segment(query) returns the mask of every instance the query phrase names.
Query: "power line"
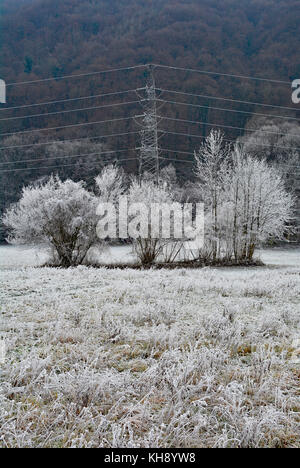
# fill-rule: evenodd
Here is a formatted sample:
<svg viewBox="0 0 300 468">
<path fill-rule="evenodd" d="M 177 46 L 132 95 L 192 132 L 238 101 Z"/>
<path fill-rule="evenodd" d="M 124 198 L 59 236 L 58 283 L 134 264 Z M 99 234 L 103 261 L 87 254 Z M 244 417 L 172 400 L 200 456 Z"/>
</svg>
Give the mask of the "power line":
<svg viewBox="0 0 300 468">
<path fill-rule="evenodd" d="M 18 148 L 22 148 L 35 146 L 39 146 L 50 145 L 56 143 L 62 143 L 76 141 L 90 140 L 97 139 L 112 137 L 131 135 L 136 134 L 134 135 L 141 133 L 138 131 L 134 131 L 132 132 L 128 132 L 111 134 L 107 135 L 91 136 L 79 138 L 74 138 L 62 140 L 53 140 L 45 142 L 35 143 L 23 145 L 14 145 L 2 147 L 0 147 L 0 150 L 14 149 Z"/>
<path fill-rule="evenodd" d="M 9 107 L 4 108 L 0 108 L 0 111 L 13 110 L 32 107 L 47 105 L 59 104 L 61 103 L 72 102 L 80 100 L 104 97 L 108 97 L 123 94 L 134 93 L 137 91 L 135 90 L 125 90 L 123 91 L 94 95 L 85 96 L 60 100 L 43 102 L 30 104 L 26 105 Z M 140 88 L 141 90 L 145 88 Z"/>
<path fill-rule="evenodd" d="M 11 83 L 7 86 L 35 83 L 54 80 L 89 76 L 102 73 L 109 73 L 124 70 L 129 70 L 142 67 L 147 67 L 150 69 L 158 67 L 177 70 L 217 75 L 235 78 L 274 82 L 282 84 L 286 82 L 257 77 L 250 77 L 239 75 L 233 75 L 221 73 L 210 72 L 203 70 L 195 70 L 186 68 L 172 67 L 161 65 L 138 65 L 138 66 L 107 70 L 77 75 L 68 75 L 60 77 L 37 80 L 26 82 Z M 83 111 L 126 105 L 136 104 L 141 101 L 128 101 L 130 102 L 108 104 L 106 105 L 59 111 L 6 118 L 0 119 L 0 121 L 40 117 Z M 144 115 L 136 116 L 68 125 L 56 127 L 52 127 L 14 132 L 0 134 L 0 136 L 6 136 L 53 130 L 76 127 L 105 123 L 122 121 L 144 117 Z M 156 116 L 162 119 L 195 124 L 212 126 L 224 128 L 269 134 L 298 137 L 296 134 L 275 132 L 250 128 L 248 129 L 226 125 L 222 125 L 208 122 L 200 122 L 189 120 L 179 119 L 168 117 Z M 249 114 L 286 119 L 296 120 L 300 119 L 291 117 L 248 112 L 240 110 L 228 109 L 160 99 L 154 99 L 163 103 L 176 104 L 194 107 L 211 109 L 228 112 L 233 112 L 245 114 Z M 198 95 L 190 93 L 159 89 L 154 86 L 154 90 L 188 96 L 201 97 L 238 103 L 257 105 L 288 110 L 296 110 L 298 109 L 267 104 L 255 103 L 211 96 Z M 1 109 L 1 110 L 18 109 L 42 105 L 47 105 L 93 98 L 123 94 L 132 92 L 137 90 L 126 90 L 117 92 L 60 100 Z M 100 137 L 88 137 L 76 139 L 60 140 L 56 142 L 69 141 L 78 141 L 86 139 L 93 139 L 134 134 L 139 132 L 126 132 L 121 134 L 104 135 Z M 26 145 L 17 145 L 0 148 L 1 149 L 28 147 L 42 145 L 48 145 L 55 142 L 42 142 Z M 77 155 L 69 155 L 47 158 L 50 160 L 63 159 L 69 157 L 89 156 L 98 154 L 100 152 Z M 44 158 L 40 159 L 35 159 L 19 161 L 12 161 L 0 164 L 15 164 L 38 161 L 44 161 Z M 169 149 L 162 149 L 162 151 L 167 151 L 175 153 L 193 155 L 194 153 L 182 151 L 177 151 Z M 173 132 L 161 132 L 168 134 L 184 135 L 189 137 L 206 138 L 199 136 Z M 99 154 L 107 154 L 135 150 L 133 149 L 128 149 L 124 150 L 102 152 Z M 285 149 L 299 149 L 291 147 L 279 147 Z M 266 146 L 273 147 L 270 145 L 262 145 L 256 144 L 256 146 Z M 226 141 L 234 143 L 234 140 L 224 140 Z M 6 170 L 1 172 L 10 172 Z M 177 158 L 175 161 L 180 162 Z"/>
<path fill-rule="evenodd" d="M 193 152 L 179 151 L 165 148 L 161 148 L 162 151 L 166 151 L 174 153 L 182 154 L 195 155 L 195 152 Z M 290 167 L 295 167 L 300 168 L 300 165 L 284 164 L 277 164 L 281 167 L 285 167 L 283 166 Z M 189 160 L 186 161 L 190 162 Z"/>
<path fill-rule="evenodd" d="M 87 156 L 95 155 L 110 154 L 127 151 L 133 151 L 141 148 L 128 148 L 124 149 L 109 151 L 105 151 L 89 153 L 85 153 L 74 155 L 66 155 L 48 158 L 46 160 L 53 160 L 69 158 Z M 44 161 L 46 158 L 38 158 L 40 159 L 33 158 L 35 159 L 13 161 L 5 162 L 0 163 L 0 165 L 7 164 L 13 164 L 33 162 L 40 161 Z M 196 153 L 194 152 L 190 152 L 184 151 L 174 150 L 167 148 L 158 148 L 162 151 L 173 152 L 173 153 L 193 155 Z M 161 132 L 173 134 L 178 135 L 183 135 L 191 137 L 195 137 L 203 139 L 207 137 L 196 135 L 186 134 L 174 132 L 161 131 Z M 131 134 L 137 134 L 140 132 L 127 132 L 122 134 L 109 135 L 111 136 L 115 136 Z M 280 164 L 280 166 L 293 167 L 300 167 L 300 165 Z M 235 143 L 235 140 L 228 140 L 224 139 L 224 141 Z M 57 142 L 65 142 L 62 139 Z M 269 145 L 257 145 L 260 146 L 271 146 Z M 290 147 L 280 147 L 286 149 Z M 96 138 L 103 138 L 101 137 L 93 137 Z M 297 149 L 296 147 L 291 149 Z M 173 161 L 179 161 L 178 159 Z M 81 140 L 80 138 L 76 140 Z M 64 140 L 67 141 L 71 140 Z"/>
<path fill-rule="evenodd" d="M 29 168 L 10 169 L 0 170 L 0 174 L 3 173 L 13 172 L 18 171 L 37 170 L 42 169 L 51 169 L 56 170 L 57 168 L 73 166 L 75 165 L 73 162 L 72 164 L 68 164 L 56 166 L 45 166 Z M 161 157 L 160 155 L 159 159 L 169 161 L 183 162 L 194 163 L 194 161 L 186 160 L 175 159 L 171 159 L 166 157 Z M 137 161 L 137 157 L 133 158 L 119 159 L 115 161 L 117 162 L 135 160 Z M 168 151 L 177 153 L 181 153 L 183 152 L 177 151 L 175 151 L 167 149 L 163 149 L 161 150 Z M 141 148 L 132 148 L 134 149 L 130 149 L 122 150 L 123 151 L 138 150 Z M 100 153 L 90 153 L 90 155 L 94 155 L 93 154 L 97 155 Z M 105 163 L 110 162 L 110 160 L 106 160 Z M 51 159 L 59 159 L 57 158 L 48 158 Z M 85 164 L 84 160 L 81 164 Z M 113 151 L 116 153 L 119 151 Z M 84 156 L 82 155 L 76 155 L 79 156 Z M 76 157 L 74 156 L 69 156 L 72 157 Z M 39 160 L 34 160 L 37 161 Z"/>
<path fill-rule="evenodd" d="M 164 158 L 162 157 L 158 158 L 166 161 L 178 162 L 185 163 L 194 164 L 194 161 L 181 159 L 168 158 L 166 157 Z M 299 175 L 300 175 L 300 169 L 299 171 L 295 171 L 294 174 Z M 294 166 L 290 166 L 288 167 L 292 167 Z M 300 166 L 296 166 L 296 167 L 300 167 Z"/>
<path fill-rule="evenodd" d="M 74 138 L 62 140 L 53 140 L 45 142 L 27 144 L 25 145 L 15 145 L 0 147 L 0 150 L 5 150 L 22 148 L 26 148 L 36 146 L 42 146 L 51 145 L 57 143 L 63 143 L 75 141 L 93 140 L 111 137 L 125 136 L 132 135 L 140 134 L 140 131 L 134 131 L 132 132 L 127 132 L 104 135 L 83 137 L 81 138 Z M 159 130 L 157 131 L 163 135 L 168 134 L 179 136 L 185 136 L 191 138 L 206 139 L 206 136 L 180 132 L 175 132 L 164 130 Z M 259 143 L 255 143 L 251 141 L 251 145 L 265 147 L 280 149 L 300 150 L 300 147 L 290 146 L 281 146 L 276 144 L 272 145 Z M 234 143 L 238 142 L 236 140 L 224 139 L 225 142 Z M 246 142 L 240 142 L 243 144 Z"/>
<path fill-rule="evenodd" d="M 29 81 L 19 82 L 8 83 L 6 86 L 13 86 L 30 84 L 43 82 L 56 81 L 64 79 L 68 79 L 84 77 L 97 75 L 100 74 L 112 73 L 114 72 L 132 70 L 145 67 L 148 65 L 137 65 L 135 66 L 118 68 L 98 71 L 86 73 L 81 74 L 67 75 L 56 77 L 50 77 L 48 78 Z"/>
<path fill-rule="evenodd" d="M 158 91 L 176 94 L 194 97 L 198 97 L 202 98 L 218 100 L 236 103 L 240 103 L 250 105 L 260 106 L 272 108 L 276 108 L 284 110 L 287 110 L 298 111 L 299 109 L 291 107 L 281 106 L 269 104 L 255 102 L 239 100 L 227 98 L 208 95 L 190 93 L 172 90 L 165 89 L 161 88 L 157 88 Z"/>
<path fill-rule="evenodd" d="M 42 146 L 51 145 L 57 143 L 63 143 L 75 141 L 94 140 L 105 138 L 123 136 L 135 135 L 140 134 L 140 131 L 134 131 L 132 132 L 125 132 L 121 133 L 107 134 L 95 136 L 91 136 L 79 138 L 74 138 L 62 140 L 53 140 L 45 142 L 27 144 L 25 145 L 15 145 L 0 147 L 0 150 L 6 150 L 24 148 L 32 147 L 37 146 Z M 203 136 L 194 134 L 178 132 L 174 132 L 165 130 L 159 130 L 157 131 L 163 135 L 168 134 L 179 136 L 185 136 L 190 138 L 206 139 L 206 136 Z M 300 147 L 287 146 L 271 145 L 259 143 L 255 143 L 251 142 L 251 145 L 271 148 L 282 149 L 300 150 Z M 238 142 L 236 140 L 224 139 L 225 142 L 234 143 Z"/>
<path fill-rule="evenodd" d="M 74 163 L 70 164 L 68 164 L 57 166 L 45 166 L 29 168 L 16 169 L 4 170 L 0 170 L 0 174 L 3 173 L 15 172 L 33 170 L 50 169 L 54 170 L 54 171 L 59 168 L 66 167 L 74 166 Z M 119 162 L 133 160 L 137 160 L 136 156 L 135 158 L 128 158 L 116 160 L 115 162 Z M 86 161 L 86 162 L 83 161 L 79 163 L 81 164 L 85 164 L 89 163 L 90 165 L 90 161 Z M 109 162 L 111 161 L 102 161 L 105 163 Z"/>
<path fill-rule="evenodd" d="M 157 116 L 162 119 L 181 122 L 186 123 L 190 123 L 194 124 L 212 126 L 216 127 L 233 129 L 245 131 L 259 132 L 267 134 L 274 134 L 278 135 L 291 136 L 299 138 L 299 135 L 289 133 L 275 132 L 268 131 L 256 129 L 248 129 L 239 127 L 224 125 L 214 123 L 198 121 L 194 121 L 182 119 L 178 119 L 169 117 Z"/>
<path fill-rule="evenodd" d="M 181 159 L 167 158 L 166 156 L 165 158 L 161 157 L 159 159 L 167 161 L 177 162 L 184 163 L 194 164 L 194 161 Z M 300 170 L 298 171 L 294 171 L 293 173 L 297 175 L 300 175 Z M 292 167 L 294 166 L 290 166 L 288 167 Z M 296 166 L 299 167 L 300 167 L 300 166 Z"/>
<path fill-rule="evenodd" d="M 168 161 L 184 162 L 187 163 L 185 162 L 193 164 L 194 162 L 195 161 L 185 160 L 177 159 L 167 158 L 159 157 L 159 159 L 160 159 Z"/>
<path fill-rule="evenodd" d="M 161 151 L 165 151 L 173 153 L 184 154 L 186 154 L 194 156 L 195 154 L 195 152 L 190 152 L 174 150 L 166 148 L 160 148 Z M 300 163 L 299 165 L 289 164 L 282 164 L 280 163 L 276 165 L 282 167 L 293 167 L 300 168 Z M 172 159 L 175 161 L 179 161 L 193 163 L 196 161 L 187 160 L 184 160 Z M 162 158 L 160 159 L 164 159 L 166 158 Z M 169 158 L 166 159 L 170 160 Z"/>
<path fill-rule="evenodd" d="M 94 95 L 85 96 L 60 100 L 43 102 L 30 104 L 19 106 L 8 107 L 4 108 L 0 108 L 0 111 L 13 110 L 38 106 L 56 104 L 70 102 L 80 100 L 98 98 L 118 95 L 122 94 L 135 93 L 138 91 L 144 90 L 146 88 L 141 88 L 110 93 Z M 160 88 L 156 88 L 156 91 L 164 92 L 182 95 L 209 99 L 218 100 L 236 103 L 240 103 L 250 105 L 261 106 L 286 110 L 297 111 L 299 110 L 297 108 L 282 106 L 268 104 L 248 101 L 239 100 L 208 95 L 190 93 L 173 90 L 164 89 Z"/>
<path fill-rule="evenodd" d="M 291 85 L 291 82 L 287 81 L 283 81 L 266 78 L 260 77 L 249 76 L 232 74 L 226 73 L 215 72 L 204 70 L 179 67 L 165 65 L 157 64 L 153 64 L 154 67 L 159 68 L 169 69 L 181 71 L 186 71 L 195 73 L 212 75 L 228 77 L 232 78 L 245 79 L 261 81 L 274 83 L 281 84 L 285 84 Z"/>
<path fill-rule="evenodd" d="M 92 125 L 96 124 L 105 123 L 128 120 L 140 117 L 144 117 L 141 115 L 137 115 L 139 116 L 134 116 L 122 118 L 113 119 L 101 121 L 96 121 L 84 123 L 68 125 L 64 126 L 43 128 L 39 129 L 28 130 L 24 131 L 8 133 L 4 133 L 0 134 L 0 138 L 2 136 L 9 136 L 13 135 L 29 133 L 36 132 L 54 130 L 68 128 L 84 126 Z"/>
<path fill-rule="evenodd" d="M 50 160 L 55 160 L 59 159 L 72 158 L 86 156 L 97 155 L 110 154 L 129 151 L 133 151 L 137 149 L 138 148 L 127 148 L 125 149 L 115 150 L 105 151 L 101 151 L 90 153 L 85 153 L 73 155 L 66 155 L 53 157 L 41 158 L 36 158 L 24 160 L 11 161 L 5 162 L 1 162 L 0 165 L 9 164 L 17 164 L 24 163 L 41 161 Z"/>
<path fill-rule="evenodd" d="M 191 138 L 207 139 L 206 138 L 206 136 L 204 136 L 193 134 L 177 132 L 173 132 L 164 130 L 160 130 L 158 131 L 164 134 L 169 134 L 181 136 L 185 136 Z M 256 143 L 251 142 L 251 145 L 258 146 L 283 149 L 300 150 L 300 147 L 284 146 L 280 146 L 275 144 L 273 145 L 264 144 Z M 224 139 L 225 142 L 234 143 L 238 142 L 237 141 L 237 140 Z M 243 143 L 245 142 L 240 142 Z"/>
<path fill-rule="evenodd" d="M 115 107 L 124 105 L 128 105 L 140 103 L 140 101 L 126 101 L 128 102 L 120 103 L 107 104 L 105 105 L 88 107 L 84 108 L 80 108 L 68 110 L 58 111 L 48 113 L 34 114 L 22 116 L 13 117 L 5 118 L 1 118 L 0 121 L 4 121 L 21 119 L 39 117 L 43 117 L 47 116 L 64 114 L 82 111 L 86 111 L 91 110 L 106 108 Z"/>
<path fill-rule="evenodd" d="M 166 151 L 174 153 L 182 154 L 186 154 L 193 155 L 196 153 L 194 152 L 189 152 L 178 150 L 174 150 L 166 148 L 160 148 L 161 151 Z"/>
<path fill-rule="evenodd" d="M 235 113 L 240 113 L 245 114 L 256 115 L 266 117 L 278 118 L 292 120 L 300 121 L 300 119 L 294 117 L 282 116 L 252 112 L 233 109 L 229 109 L 210 106 L 200 105 L 189 103 L 175 101 L 171 101 L 162 99 L 157 99 L 157 101 L 165 103 L 176 104 L 194 107 L 198 108 L 202 108 L 216 110 Z"/>
<path fill-rule="evenodd" d="M 108 123 L 133 119 L 145 117 L 142 115 L 138 115 L 136 116 L 126 117 L 106 120 L 102 121 L 96 121 L 70 125 L 54 127 L 49 127 L 37 129 L 23 131 L 3 133 L 0 136 L 10 136 L 14 135 L 31 133 L 35 132 L 48 131 L 69 128 L 84 126 L 103 123 Z M 172 118 L 171 117 L 157 116 L 158 118 L 168 120 L 181 122 L 186 123 L 191 123 L 201 125 L 205 125 L 239 130 L 246 131 L 258 132 L 268 134 L 273 134 L 287 136 L 299 137 L 299 135 L 289 133 L 277 132 L 273 132 L 264 130 L 254 129 L 249 129 L 238 127 L 218 124 L 214 123 L 188 120 Z"/>
<path fill-rule="evenodd" d="M 233 78 L 254 80 L 273 83 L 280 84 L 292 84 L 288 81 L 284 81 L 267 78 L 251 76 L 241 75 L 211 71 L 200 69 L 185 68 L 152 63 L 143 64 L 127 67 L 123 67 L 79 74 L 67 75 L 60 76 L 56 77 L 50 77 L 42 79 L 28 81 L 7 83 L 7 86 L 13 86 L 30 84 L 43 82 L 56 81 L 64 79 L 70 79 L 91 76 L 102 74 L 124 71 L 132 70 L 142 68 L 149 68 L 150 65 L 155 68 L 159 68 L 173 70 L 189 72 L 203 74 L 228 77 Z"/>
<path fill-rule="evenodd" d="M 68 164 L 56 166 L 45 166 L 29 168 L 15 169 L 4 170 L 0 170 L 0 174 L 3 173 L 16 172 L 21 171 L 49 169 L 55 170 L 64 167 L 68 167 L 76 165 L 73 162 L 72 164 Z M 188 160 L 170 158 L 159 156 L 159 160 L 164 160 L 168 162 L 171 161 L 178 162 L 194 164 L 194 161 Z M 119 162 L 133 160 L 137 161 L 137 157 L 133 157 L 135 158 L 128 158 L 115 160 L 115 162 Z M 167 149 L 161 149 L 164 151 L 174 152 L 180 154 L 184 152 Z M 84 164 L 89 163 L 90 165 L 90 161 L 85 162 L 81 160 L 80 164 Z M 104 163 L 111 162 L 110 160 L 105 160 Z M 289 167 L 300 167 L 300 166 L 294 166 L 290 165 Z M 140 148 L 135 148 L 132 150 L 137 150 Z M 129 149 L 125 151 L 129 151 L 131 149 Z M 189 154 L 193 154 L 195 153 L 191 153 Z"/>
</svg>

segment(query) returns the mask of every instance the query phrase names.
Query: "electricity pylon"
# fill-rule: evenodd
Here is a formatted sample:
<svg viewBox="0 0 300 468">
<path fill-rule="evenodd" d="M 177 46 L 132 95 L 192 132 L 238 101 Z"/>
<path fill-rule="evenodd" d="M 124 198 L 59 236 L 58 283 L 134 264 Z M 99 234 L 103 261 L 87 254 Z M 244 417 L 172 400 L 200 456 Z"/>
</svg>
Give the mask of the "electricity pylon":
<svg viewBox="0 0 300 468">
<path fill-rule="evenodd" d="M 145 90 L 145 98 L 141 99 L 141 104 L 144 110 L 142 120 L 141 140 L 139 164 L 139 180 L 141 181 L 143 174 L 151 174 L 155 179 L 157 184 L 159 180 L 159 156 L 158 133 L 156 98 L 156 93 L 155 80 L 153 72 L 153 67 L 149 64 L 147 71 L 147 80 Z"/>
</svg>

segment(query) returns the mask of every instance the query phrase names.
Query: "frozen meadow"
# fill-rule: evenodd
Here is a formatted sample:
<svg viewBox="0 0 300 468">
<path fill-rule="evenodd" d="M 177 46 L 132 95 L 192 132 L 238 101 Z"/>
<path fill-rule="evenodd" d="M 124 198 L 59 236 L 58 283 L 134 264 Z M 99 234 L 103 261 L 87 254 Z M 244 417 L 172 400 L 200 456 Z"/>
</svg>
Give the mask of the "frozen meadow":
<svg viewBox="0 0 300 468">
<path fill-rule="evenodd" d="M 278 249 L 262 251 L 260 255 L 267 267 L 235 268 L 214 268 L 147 271 L 95 269 L 82 266 L 70 269 L 36 268 L 47 259 L 45 252 L 4 246 L 0 250 L 1 306 L 0 332 L 6 346 L 6 355 L 0 364 L 0 447 L 300 447 L 300 249 Z M 116 247 L 103 254 L 103 261 L 129 261 L 130 247 Z"/>
</svg>

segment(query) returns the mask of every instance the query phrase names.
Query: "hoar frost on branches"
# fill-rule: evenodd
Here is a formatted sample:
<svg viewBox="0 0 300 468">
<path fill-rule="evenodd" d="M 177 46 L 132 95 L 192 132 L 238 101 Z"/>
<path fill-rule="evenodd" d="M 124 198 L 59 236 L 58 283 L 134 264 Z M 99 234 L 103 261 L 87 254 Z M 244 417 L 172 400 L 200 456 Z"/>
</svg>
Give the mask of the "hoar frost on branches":
<svg viewBox="0 0 300 468">
<path fill-rule="evenodd" d="M 24 188 L 20 201 L 7 210 L 3 219 L 4 223 L 10 230 L 9 242 L 20 244 L 46 244 L 53 249 L 55 264 L 67 267 L 81 264 L 85 261 L 91 248 L 98 245 L 103 245 L 103 240 L 112 236 L 101 237 L 97 230 L 99 217 L 106 214 L 98 211 L 99 205 L 113 206 L 114 216 L 120 220 L 123 216 L 119 201 L 124 194 L 128 199 L 129 205 L 143 204 L 139 213 L 129 213 L 128 220 L 130 229 L 137 233 L 142 224 L 146 229 L 147 235 L 131 235 L 121 236 L 119 226 L 114 230 L 119 232 L 119 237 L 131 240 L 140 262 L 144 265 L 153 264 L 160 256 L 166 262 L 171 262 L 176 259 L 183 245 L 182 217 L 176 216 L 183 209 L 176 183 L 176 175 L 169 167 L 167 177 L 161 178 L 157 182 L 145 176 L 140 182 L 133 178 L 127 188 L 123 171 L 112 165 L 105 167 L 96 179 L 96 195 L 87 191 L 83 182 L 62 181 L 57 177 L 52 177 L 45 183 L 40 183 Z M 224 261 L 251 262 L 257 245 L 271 238 L 283 238 L 293 217 L 293 197 L 285 190 L 283 177 L 279 169 L 269 166 L 265 159 L 258 159 L 246 153 L 242 147 L 236 145 L 233 151 L 225 145 L 222 133 L 214 130 L 210 134 L 195 156 L 196 162 L 195 174 L 198 182 L 194 195 L 194 202 L 203 202 L 205 207 L 205 243 L 199 254 L 202 261 L 212 262 Z M 160 210 L 153 225 L 152 204 L 168 207 Z M 140 215 L 140 223 L 135 222 Z M 165 226 L 169 231 L 166 235 Z M 184 235 L 189 234 L 184 229 Z"/>
<path fill-rule="evenodd" d="M 196 169 L 195 173 L 199 183 L 199 194 L 206 208 L 206 247 L 210 255 L 214 261 L 220 254 L 220 246 L 219 239 L 221 226 L 219 217 L 222 209 L 222 203 L 224 188 L 224 182 L 228 171 L 229 159 L 229 148 L 224 146 L 222 132 L 213 130 L 202 145 L 198 154 L 195 154 L 196 164 Z"/>
<path fill-rule="evenodd" d="M 102 169 L 101 173 L 95 179 L 97 194 L 99 198 L 99 201 L 103 203 L 108 202 L 113 203 L 117 203 L 119 198 L 125 191 L 124 173 L 123 170 L 111 164 Z"/>
<path fill-rule="evenodd" d="M 283 238 L 293 217 L 293 197 L 285 189 L 282 175 L 277 168 L 269 166 L 265 160 L 260 160 L 244 152 L 243 148 L 236 145 L 233 151 L 229 151 L 228 147 L 224 147 L 222 134 L 218 131 L 212 131 L 196 156 L 196 176 L 199 181 L 199 195 L 204 201 L 206 210 L 205 227 L 206 231 L 205 235 L 206 243 L 201 255 L 216 260 L 224 259 L 229 261 L 233 259 L 237 261 L 251 261 L 256 247 L 271 238 Z"/>
<path fill-rule="evenodd" d="M 20 201 L 7 210 L 3 218 L 4 223 L 11 231 L 8 242 L 18 244 L 45 244 L 51 247 L 55 262 L 64 267 L 79 265 L 84 261 L 91 247 L 98 242 L 96 234 L 96 214 L 97 198 L 85 189 L 83 182 L 74 182 L 70 180 L 63 182 L 57 177 L 52 176 L 46 183 L 33 185 L 23 188 L 22 196 Z"/>
<path fill-rule="evenodd" d="M 163 227 L 167 225 L 170 220 L 170 212 L 159 211 L 158 216 L 155 223 L 153 223 L 153 208 L 151 205 L 156 204 L 161 207 L 164 205 L 172 208 L 173 203 L 176 203 L 172 192 L 168 183 L 161 182 L 157 185 L 153 180 L 148 180 L 144 179 L 140 182 L 133 180 L 129 189 L 129 194 L 128 198 L 130 204 L 136 204 L 140 202 L 147 208 L 147 212 L 143 213 L 141 208 L 140 217 L 146 216 L 147 232 L 147 236 L 137 236 L 133 241 L 133 245 L 137 256 L 143 265 L 150 264 L 154 262 L 164 251 L 167 252 L 167 245 L 171 244 L 170 235 L 165 237 L 162 231 Z M 169 250 L 168 255 L 175 255 L 178 250 L 176 244 L 172 243 L 175 250 Z M 174 221 L 173 228 L 174 230 Z"/>
<path fill-rule="evenodd" d="M 293 217 L 293 196 L 286 191 L 283 178 L 278 169 L 269 166 L 265 160 L 259 160 L 244 153 L 241 148 L 236 147 L 232 155 L 233 161 L 233 167 L 227 176 L 229 177 L 225 192 L 225 202 L 227 206 L 226 222 L 232 238 L 231 243 L 231 249 L 235 259 L 241 259 L 252 260 L 255 248 L 261 243 L 273 238 L 282 239 Z"/>
</svg>

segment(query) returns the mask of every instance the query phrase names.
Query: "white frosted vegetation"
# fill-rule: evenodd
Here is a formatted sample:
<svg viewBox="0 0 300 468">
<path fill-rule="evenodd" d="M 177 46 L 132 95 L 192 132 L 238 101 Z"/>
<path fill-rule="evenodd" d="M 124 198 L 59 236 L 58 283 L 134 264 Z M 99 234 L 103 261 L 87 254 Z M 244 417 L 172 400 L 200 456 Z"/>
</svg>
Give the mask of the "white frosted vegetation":
<svg viewBox="0 0 300 468">
<path fill-rule="evenodd" d="M 97 221 L 95 215 L 97 203 L 96 197 L 85 189 L 83 182 L 74 182 L 70 180 L 62 181 L 56 176 L 51 176 L 46 183 L 36 183 L 23 188 L 21 200 L 7 210 L 3 217 L 3 222 L 11 231 L 8 237 L 9 242 L 13 244 L 38 246 L 45 245 L 52 251 L 52 258 L 56 265 L 67 267 L 82 264 L 86 258 L 91 247 L 98 244 L 96 229 Z"/>
<path fill-rule="evenodd" d="M 263 243 L 271 239 L 283 239 L 290 230 L 289 226 L 293 218 L 294 201 L 293 197 L 286 189 L 283 174 L 277 169 L 267 164 L 266 160 L 260 160 L 246 153 L 243 147 L 235 146 L 233 152 L 230 147 L 224 146 L 224 137 L 221 132 L 212 130 L 196 155 L 196 169 L 195 174 L 199 183 L 198 191 L 204 202 L 205 210 L 205 242 L 201 254 L 203 258 L 216 260 L 221 259 L 240 261 L 252 261 L 256 249 Z"/>
<path fill-rule="evenodd" d="M 7 359 L 1 367 L 0 416 L 0 446 L 9 447 L 299 447 L 300 297 L 300 267 L 239 269 L 165 270 L 156 271 L 110 270 L 79 267 L 67 270 L 30 268 L 0 271 L 2 288 L 1 309 L 1 334 L 7 343 Z"/>
</svg>

